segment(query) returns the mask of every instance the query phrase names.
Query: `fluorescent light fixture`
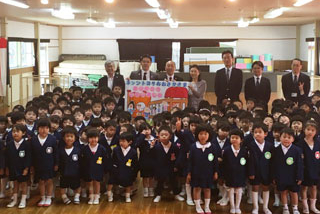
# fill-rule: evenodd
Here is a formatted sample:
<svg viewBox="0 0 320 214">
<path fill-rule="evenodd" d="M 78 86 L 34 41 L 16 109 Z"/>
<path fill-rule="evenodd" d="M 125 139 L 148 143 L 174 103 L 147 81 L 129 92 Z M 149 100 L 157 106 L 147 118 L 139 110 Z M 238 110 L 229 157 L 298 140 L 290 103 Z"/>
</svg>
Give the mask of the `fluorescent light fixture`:
<svg viewBox="0 0 320 214">
<path fill-rule="evenodd" d="M 71 7 L 65 6 L 60 6 L 62 7 L 58 10 L 53 9 L 51 13 L 52 15 L 52 16 L 62 19 L 74 19 L 75 17 L 75 15 L 74 15 Z"/>
<path fill-rule="evenodd" d="M 41 4 L 47 5 L 49 2 L 48 0 L 41 0 Z"/>
<path fill-rule="evenodd" d="M 296 7 L 298 7 L 306 4 L 313 1 L 314 0 L 297 0 L 297 2 L 293 5 Z"/>
<path fill-rule="evenodd" d="M 244 28 L 249 26 L 249 21 L 245 21 L 241 18 L 238 22 L 238 27 L 240 28 Z"/>
<path fill-rule="evenodd" d="M 91 17 L 89 17 L 85 20 L 88 22 L 93 24 L 97 24 L 98 23 L 97 20 Z"/>
<path fill-rule="evenodd" d="M 113 0 L 104 0 L 108 3 L 113 3 L 115 1 Z"/>
<path fill-rule="evenodd" d="M 148 3 L 151 7 L 158 8 L 160 7 L 159 1 L 158 3 L 158 0 L 145 0 L 147 4 Z"/>
<path fill-rule="evenodd" d="M 166 10 L 158 8 L 157 10 L 157 14 L 160 19 L 166 19 L 170 18 L 170 12 L 169 14 L 168 10 Z"/>
<path fill-rule="evenodd" d="M 179 24 L 178 22 L 173 20 L 172 18 L 168 18 L 167 21 L 169 24 L 170 28 L 178 28 Z"/>
<path fill-rule="evenodd" d="M 104 27 L 109 28 L 115 28 L 116 26 L 115 22 L 114 21 L 110 19 L 108 22 L 103 23 Z"/>
<path fill-rule="evenodd" d="M 282 15 L 285 9 L 284 7 L 280 7 L 282 8 L 273 9 L 269 10 L 264 16 L 265 19 L 272 19 L 278 17 Z"/>
<path fill-rule="evenodd" d="M 249 22 L 251 24 L 256 23 L 260 21 L 260 19 L 256 17 L 252 18 Z"/>
<path fill-rule="evenodd" d="M 0 0 L 0 2 L 10 5 L 26 9 L 29 8 L 29 5 L 26 4 L 20 1 L 12 0 Z"/>
</svg>

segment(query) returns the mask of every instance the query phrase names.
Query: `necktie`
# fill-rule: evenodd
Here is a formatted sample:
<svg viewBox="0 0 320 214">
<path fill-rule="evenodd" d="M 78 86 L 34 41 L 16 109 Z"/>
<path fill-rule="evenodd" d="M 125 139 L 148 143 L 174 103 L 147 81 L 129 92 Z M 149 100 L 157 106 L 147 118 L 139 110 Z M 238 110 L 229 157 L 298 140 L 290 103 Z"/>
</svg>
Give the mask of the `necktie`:
<svg viewBox="0 0 320 214">
<path fill-rule="evenodd" d="M 236 158 L 239 152 L 237 151 L 235 151 L 235 156 Z"/>
<path fill-rule="evenodd" d="M 172 81 L 172 77 L 169 77 L 169 81 Z"/>
<path fill-rule="evenodd" d="M 297 75 L 294 75 L 294 84 L 297 84 L 298 82 L 298 80 Z"/>
<path fill-rule="evenodd" d="M 143 80 L 147 80 L 147 73 L 145 72 L 144 71 Z"/>
<path fill-rule="evenodd" d="M 227 82 L 231 81 L 230 80 L 230 70 L 231 69 L 227 68 Z"/>
<path fill-rule="evenodd" d="M 257 88 L 260 84 L 259 77 L 257 77 L 256 82 L 256 86 Z"/>
</svg>

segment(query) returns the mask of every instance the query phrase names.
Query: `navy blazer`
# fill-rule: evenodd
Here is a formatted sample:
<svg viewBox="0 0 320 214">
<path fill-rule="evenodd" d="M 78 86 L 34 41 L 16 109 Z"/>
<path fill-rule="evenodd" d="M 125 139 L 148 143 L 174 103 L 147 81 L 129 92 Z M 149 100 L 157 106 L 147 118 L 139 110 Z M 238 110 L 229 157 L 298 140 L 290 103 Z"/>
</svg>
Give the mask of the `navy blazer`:
<svg viewBox="0 0 320 214">
<path fill-rule="evenodd" d="M 273 173 L 272 174 L 274 179 L 278 185 L 293 185 L 297 184 L 297 181 L 303 181 L 303 175 L 304 171 L 303 166 L 302 152 L 300 148 L 292 144 L 285 156 L 284 154 L 281 145 L 276 148 L 275 147 L 274 153 L 272 159 L 272 169 Z"/>
<path fill-rule="evenodd" d="M 113 83 L 113 87 L 109 89 L 112 90 L 113 90 L 114 86 L 116 85 L 121 87 L 122 89 L 122 96 L 124 95 L 125 89 L 125 83 L 123 75 L 116 73 L 114 74 Z M 106 75 L 99 79 L 98 86 L 98 88 L 104 87 L 108 87 L 108 75 Z"/>
<path fill-rule="evenodd" d="M 110 144 L 108 144 L 105 134 L 102 133 L 100 136 L 99 140 L 99 144 L 103 146 L 106 150 L 107 153 L 109 157 L 111 157 L 114 149 L 115 148 L 119 146 L 119 136 L 115 134 L 113 138 L 112 139 Z"/>
<path fill-rule="evenodd" d="M 17 150 L 14 141 L 10 141 L 7 145 L 6 152 L 6 167 L 8 167 L 9 171 L 9 177 L 11 177 L 22 176 L 23 172 L 26 168 L 30 168 L 31 164 L 31 151 L 30 142 L 25 140 L 24 140 Z"/>
<path fill-rule="evenodd" d="M 212 141 L 210 142 L 215 146 L 216 152 L 219 158 L 222 158 L 222 153 L 224 149 L 231 145 L 230 143 L 230 139 L 228 138 L 226 138 L 225 142 L 222 148 L 220 146 L 218 142 L 217 137 L 213 137 Z"/>
<path fill-rule="evenodd" d="M 298 79 L 298 83 L 296 84 L 292 81 L 295 81 L 293 79 L 292 72 L 289 73 L 284 75 L 283 75 L 281 80 L 282 84 L 282 91 L 284 96 L 286 100 L 291 100 L 294 102 L 298 102 L 300 103 L 307 99 L 310 91 L 310 77 L 307 75 L 301 72 Z M 304 91 L 304 95 L 300 95 L 299 86 L 298 88 L 299 83 L 304 83 L 304 87 L 303 85 Z M 291 96 L 293 95 L 297 94 L 296 95 L 298 96 Z"/>
<path fill-rule="evenodd" d="M 254 98 L 257 102 L 261 102 L 261 101 L 267 106 L 270 99 L 271 91 L 271 86 L 269 78 L 261 77 L 259 86 L 256 86 L 255 78 L 253 76 L 245 81 L 244 94 L 245 92 L 245 99 L 247 100 L 250 98 Z"/>
<path fill-rule="evenodd" d="M 145 140 L 145 136 L 144 134 L 140 134 L 137 139 L 136 141 L 137 143 L 137 149 L 138 147 L 140 152 L 139 161 L 139 165 L 141 169 L 153 169 L 154 165 L 154 157 L 152 152 L 150 151 L 152 150 L 151 146 L 148 141 Z"/>
<path fill-rule="evenodd" d="M 5 145 L 5 141 L 0 139 L 0 169 L 5 169 L 5 148 L 6 150 L 4 143 Z"/>
<path fill-rule="evenodd" d="M 222 156 L 223 162 L 222 160 L 221 167 L 222 175 L 226 182 L 226 186 L 231 187 L 243 187 L 246 185 L 247 171 L 248 157 L 248 153 L 245 147 L 241 146 L 239 153 L 236 158 L 232 150 L 231 146 L 228 146 L 223 152 Z"/>
<path fill-rule="evenodd" d="M 34 132 L 30 131 L 26 126 L 26 134 L 22 137 L 25 139 L 29 141 L 34 137 L 32 136 L 35 136 Z M 12 131 L 13 130 L 9 131 L 7 135 L 6 142 L 7 143 L 14 140 L 12 135 Z"/>
<path fill-rule="evenodd" d="M 130 79 L 133 80 L 143 80 L 142 71 L 140 70 L 136 71 L 132 71 L 130 75 Z M 150 71 L 150 80 L 159 80 L 158 74 L 154 72 Z"/>
<path fill-rule="evenodd" d="M 61 176 L 64 177 L 80 177 L 80 175 L 81 151 L 79 147 L 75 147 L 74 145 L 72 152 L 68 155 L 65 150 L 65 148 L 60 148 L 59 151 L 58 156 L 59 154 L 59 171 Z"/>
<path fill-rule="evenodd" d="M 255 141 L 252 141 L 248 144 L 249 152 L 248 176 L 255 176 L 255 180 L 256 179 L 262 180 L 268 183 L 271 183 L 271 161 L 272 155 L 274 148 L 273 144 L 267 141 L 265 141 L 264 148 L 262 152 L 258 146 Z"/>
<path fill-rule="evenodd" d="M 159 74 L 159 80 L 164 81 L 169 81 L 167 78 L 167 73 L 165 72 L 163 72 Z M 183 78 L 180 77 L 174 74 L 174 78 L 173 76 L 174 81 L 183 81 Z"/>
</svg>

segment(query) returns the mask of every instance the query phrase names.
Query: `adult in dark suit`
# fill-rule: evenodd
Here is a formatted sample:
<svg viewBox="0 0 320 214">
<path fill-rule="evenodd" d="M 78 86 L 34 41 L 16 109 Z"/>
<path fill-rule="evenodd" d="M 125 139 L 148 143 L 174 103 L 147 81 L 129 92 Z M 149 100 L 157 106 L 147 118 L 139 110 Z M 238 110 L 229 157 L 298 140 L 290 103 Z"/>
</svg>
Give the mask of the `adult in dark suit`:
<svg viewBox="0 0 320 214">
<path fill-rule="evenodd" d="M 183 81 L 183 78 L 180 77 L 176 75 L 174 75 L 174 73 L 176 69 L 176 67 L 175 62 L 174 62 L 170 60 L 170 61 L 167 62 L 165 68 L 166 72 L 165 73 L 161 73 L 159 79 L 159 80 L 170 81 Z"/>
<path fill-rule="evenodd" d="M 226 100 L 230 99 L 231 100 L 239 100 L 239 95 L 241 91 L 242 87 L 242 79 L 243 77 L 242 70 L 238 69 L 232 67 L 233 61 L 233 53 L 230 51 L 224 51 L 222 54 L 222 58 L 225 66 L 226 67 L 221 69 L 216 72 L 215 81 L 215 91 L 217 98 L 217 104 L 221 104 Z"/>
<path fill-rule="evenodd" d="M 301 73 L 302 66 L 302 62 L 300 59 L 296 58 L 292 60 L 292 72 L 289 73 L 282 76 L 282 88 L 283 94 L 286 100 L 293 100 L 291 101 L 296 102 L 300 103 L 306 100 L 310 91 L 310 78 L 308 75 Z"/>
<path fill-rule="evenodd" d="M 265 109 L 267 112 L 268 101 L 269 103 L 271 93 L 271 89 L 270 80 L 262 76 L 262 74 L 264 66 L 262 62 L 260 61 L 255 61 L 252 65 L 252 71 L 254 75 L 253 77 L 249 78 L 245 81 L 245 91 L 244 89 L 245 95 L 245 99 L 247 100 L 250 98 L 252 98 L 259 102 L 263 103 L 265 105 Z"/>
<path fill-rule="evenodd" d="M 99 79 L 98 88 L 104 87 L 108 87 L 111 90 L 113 90 L 114 86 L 121 86 L 123 95 L 125 90 L 125 85 L 124 78 L 122 75 L 118 74 L 115 73 L 115 65 L 113 61 L 108 61 L 105 63 L 105 67 L 107 74 L 107 75 Z"/>
<path fill-rule="evenodd" d="M 151 57 L 148 55 L 144 55 L 140 57 L 140 59 L 141 69 L 137 71 L 132 71 L 129 78 L 132 80 L 159 80 L 158 74 L 157 74 L 154 72 L 150 71 L 150 68 L 152 61 Z"/>
</svg>

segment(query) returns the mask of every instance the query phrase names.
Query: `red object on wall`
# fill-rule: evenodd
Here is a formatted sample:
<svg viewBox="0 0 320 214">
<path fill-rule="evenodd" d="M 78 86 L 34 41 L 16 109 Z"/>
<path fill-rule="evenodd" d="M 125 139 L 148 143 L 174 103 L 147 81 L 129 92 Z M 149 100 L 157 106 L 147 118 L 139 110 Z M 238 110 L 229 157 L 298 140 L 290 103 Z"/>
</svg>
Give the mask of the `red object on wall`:
<svg viewBox="0 0 320 214">
<path fill-rule="evenodd" d="M 0 48 L 7 48 L 7 40 L 4 38 L 0 38 Z"/>
<path fill-rule="evenodd" d="M 171 87 L 167 89 L 165 93 L 165 98 L 188 98 L 188 90 L 186 88 L 180 87 Z"/>
</svg>

